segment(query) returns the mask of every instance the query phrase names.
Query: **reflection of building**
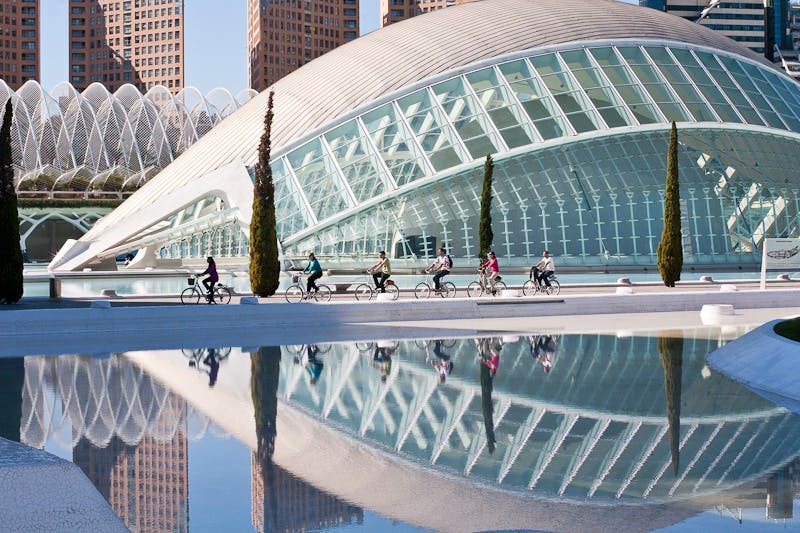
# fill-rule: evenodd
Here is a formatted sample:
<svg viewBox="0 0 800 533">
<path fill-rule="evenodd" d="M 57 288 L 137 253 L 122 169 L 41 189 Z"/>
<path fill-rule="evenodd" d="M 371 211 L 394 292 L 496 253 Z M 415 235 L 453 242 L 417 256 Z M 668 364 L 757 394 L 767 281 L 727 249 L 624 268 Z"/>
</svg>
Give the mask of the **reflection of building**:
<svg viewBox="0 0 800 533">
<path fill-rule="evenodd" d="M 438 11 L 385 27 L 331 51 L 276 82 L 271 154 L 277 205 L 277 231 L 284 255 L 301 258 L 311 249 L 328 263 L 356 268 L 386 249 L 399 267 L 426 264 L 442 243 L 466 264 L 476 256 L 480 186 L 486 154 L 494 156 L 494 246 L 506 266 L 526 266 L 546 248 L 564 265 L 653 265 L 662 227 L 661 206 L 670 122 L 678 123 L 684 264 L 757 264 L 763 238 L 798 236 L 796 155 L 800 146 L 800 86 L 741 44 L 681 18 L 626 3 L 589 0 L 484 0 Z M 78 270 L 113 256 L 116 250 L 138 248 L 157 265 L 196 261 L 216 248 L 227 250 L 236 233 L 217 231 L 238 218 L 245 236 L 249 222 L 250 193 L 203 227 L 182 217 L 208 201 L 249 187 L 243 166 L 255 165 L 268 94 L 264 93 L 224 121 L 159 175 L 158 184 L 130 198 L 49 266 L 56 270 Z"/>
<path fill-rule="evenodd" d="M 298 532 L 325 529 L 354 522 L 362 523 L 363 518 L 363 510 L 322 491 L 294 476 L 287 471 L 274 464 L 269 465 L 272 487 L 267 490 L 256 452 L 251 453 L 251 512 L 253 525 L 258 532 Z"/>
<path fill-rule="evenodd" d="M 128 527 L 140 532 L 171 531 L 188 532 L 188 428 L 189 406 L 184 401 L 150 378 L 141 370 L 120 356 L 104 359 L 62 356 L 57 358 L 31 357 L 25 359 L 25 381 L 22 394 L 21 442 L 42 449 L 48 440 L 69 433 L 72 441 L 60 443 L 65 447 L 73 449 L 73 462 L 82 469 Z M 71 431 L 62 431 L 65 424 Z"/>
<path fill-rule="evenodd" d="M 0 0 L 0 77 L 11 89 L 17 89 L 29 80 L 38 80 L 40 76 L 41 61 L 40 34 L 40 0 L 26 0 L 22 2 L 15 0 Z"/>
<path fill-rule="evenodd" d="M 69 5 L 70 82 L 81 91 L 96 82 L 103 84 L 111 93 L 127 83 L 134 84 L 142 93 L 157 85 L 167 87 L 171 93 L 178 93 L 184 86 L 184 0 L 167 0 L 156 3 L 152 2 L 100 0 L 72 0 Z"/>
<path fill-rule="evenodd" d="M 302 2 L 265 2 L 261 0 L 248 0 L 248 38 L 250 87 L 260 92 L 284 76 L 339 45 L 355 39 L 359 36 L 359 6 L 357 0 L 306 0 Z"/>
<path fill-rule="evenodd" d="M 168 531 L 175 532 L 188 532 L 188 473 L 187 440 L 184 432 L 178 431 L 171 442 L 159 442 L 149 435 L 133 447 L 116 437 L 104 448 L 98 448 L 85 439 L 81 439 L 73 451 L 73 462 L 80 467 L 129 528 L 140 533 Z"/>
<path fill-rule="evenodd" d="M 419 15 L 447 7 L 475 1 L 476 0 L 381 0 L 381 24 L 384 26 Z"/>
</svg>

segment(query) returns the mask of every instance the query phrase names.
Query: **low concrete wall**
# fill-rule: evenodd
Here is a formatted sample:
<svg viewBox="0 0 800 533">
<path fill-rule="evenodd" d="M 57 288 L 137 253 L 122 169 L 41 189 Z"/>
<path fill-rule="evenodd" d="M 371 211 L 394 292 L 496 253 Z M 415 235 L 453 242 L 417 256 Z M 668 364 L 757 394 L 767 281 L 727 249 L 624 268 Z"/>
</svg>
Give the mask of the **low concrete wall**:
<svg viewBox="0 0 800 533">
<path fill-rule="evenodd" d="M 779 405 L 800 413 L 800 379 L 798 379 L 798 366 L 800 366 L 800 343 L 791 340 L 774 333 L 774 326 L 779 320 L 769 322 L 720 348 L 710 354 L 708 360 L 712 368 L 747 386 L 757 393 Z"/>
<path fill-rule="evenodd" d="M 233 333 L 244 345 L 260 345 L 308 342 L 308 334 L 322 330 L 341 332 L 346 329 L 355 330 L 365 323 L 390 324 L 405 321 L 435 321 L 443 319 L 479 320 L 485 318 L 560 316 L 617 313 L 643 313 L 689 311 L 699 312 L 705 304 L 729 304 L 738 309 L 798 307 L 798 290 L 772 290 L 768 291 L 710 292 L 675 292 L 628 294 L 573 295 L 558 297 L 524 297 L 382 302 L 348 302 L 253 305 L 238 305 L 238 297 L 230 305 L 146 306 L 125 306 L 124 301 L 112 300 L 110 308 L 15 310 L 7 309 L 0 311 L 0 356 L 48 353 L 71 353 L 71 349 L 90 349 L 93 354 L 125 349 L 125 339 L 135 338 L 140 346 L 155 348 L 185 347 L 188 339 L 203 343 L 212 342 L 222 334 L 229 339 Z"/>
<path fill-rule="evenodd" d="M 62 532 L 85 532 L 89 531 L 122 532 L 129 531 L 100 494 L 77 466 L 43 451 L 0 438 L 0 529 L 4 531 L 27 532 L 57 531 Z"/>
</svg>

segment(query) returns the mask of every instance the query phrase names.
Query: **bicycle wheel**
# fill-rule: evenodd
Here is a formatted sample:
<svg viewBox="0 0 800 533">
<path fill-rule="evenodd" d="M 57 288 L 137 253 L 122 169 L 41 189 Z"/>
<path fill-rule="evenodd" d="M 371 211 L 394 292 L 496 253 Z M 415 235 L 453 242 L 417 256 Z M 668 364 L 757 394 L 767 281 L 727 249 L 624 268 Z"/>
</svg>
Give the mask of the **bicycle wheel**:
<svg viewBox="0 0 800 533">
<path fill-rule="evenodd" d="M 430 340 L 422 339 L 415 339 L 414 342 L 417 348 L 424 349 L 428 346 L 429 346 L 431 342 Z"/>
<path fill-rule="evenodd" d="M 329 352 L 332 348 L 332 344 L 317 344 L 318 352 L 318 354 L 324 354 Z"/>
<path fill-rule="evenodd" d="M 483 295 L 483 289 L 480 283 L 476 281 L 472 281 L 467 287 L 467 295 L 471 298 L 475 297 L 479 297 Z"/>
<path fill-rule="evenodd" d="M 457 291 L 456 285 L 451 282 L 444 282 L 442 285 L 444 292 L 442 293 L 444 298 L 455 298 Z"/>
<path fill-rule="evenodd" d="M 298 284 L 294 284 L 287 288 L 285 292 L 285 298 L 288 303 L 298 303 L 302 301 L 304 296 L 304 292 L 302 288 Z"/>
<path fill-rule="evenodd" d="M 180 298 L 182 304 L 198 304 L 200 300 L 201 296 L 200 292 L 194 287 L 188 287 L 182 291 Z"/>
<path fill-rule="evenodd" d="M 417 299 L 426 299 L 430 297 L 431 290 L 430 286 L 424 282 L 420 282 L 415 288 L 414 294 Z"/>
<path fill-rule="evenodd" d="M 216 287 L 215 290 L 215 298 L 218 303 L 229 304 L 231 300 L 231 291 L 226 287 Z"/>
<path fill-rule="evenodd" d="M 373 295 L 373 290 L 368 284 L 362 283 L 356 287 L 355 292 L 355 296 L 356 300 L 360 301 L 364 301 L 371 300 Z"/>
<path fill-rule="evenodd" d="M 528 280 L 523 284 L 522 289 L 523 295 L 527 296 L 531 296 L 536 294 L 536 283 L 532 280 Z"/>
<path fill-rule="evenodd" d="M 554 295 L 559 295 L 560 293 L 560 283 L 556 280 L 551 279 L 550 281 L 551 285 L 551 289 L 549 293 L 549 294 Z"/>
<path fill-rule="evenodd" d="M 502 291 L 507 289 L 505 282 L 501 281 L 497 281 L 495 284 L 495 291 L 494 296 L 498 296 L 500 295 Z"/>
<path fill-rule="evenodd" d="M 391 300 L 395 301 L 398 300 L 400 292 L 399 288 L 395 285 L 394 284 L 390 285 L 385 285 L 386 294 L 390 294 Z"/>
<path fill-rule="evenodd" d="M 327 302 L 331 300 L 331 290 L 328 286 L 322 285 L 318 285 L 318 292 L 314 293 L 314 297 L 315 301 L 322 302 Z"/>
</svg>

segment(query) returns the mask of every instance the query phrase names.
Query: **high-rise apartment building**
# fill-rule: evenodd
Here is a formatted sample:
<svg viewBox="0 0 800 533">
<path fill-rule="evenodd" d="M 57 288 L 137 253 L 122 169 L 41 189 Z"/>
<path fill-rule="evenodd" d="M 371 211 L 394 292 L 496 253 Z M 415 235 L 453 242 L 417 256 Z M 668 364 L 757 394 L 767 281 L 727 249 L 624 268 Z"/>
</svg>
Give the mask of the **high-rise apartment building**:
<svg viewBox="0 0 800 533">
<path fill-rule="evenodd" d="M 163 85 L 175 94 L 184 87 L 184 0 L 69 0 L 69 75 L 71 84 L 80 90 L 95 82 L 99 82 L 113 92 L 123 84 L 130 83 L 143 92 L 156 85 Z"/>
<path fill-rule="evenodd" d="M 248 0 L 248 62 L 251 88 L 261 92 L 279 79 L 319 56 L 340 45 L 357 38 L 359 34 L 359 0 L 282 0 L 276 1 Z"/>
<path fill-rule="evenodd" d="M 399 21 L 432 11 L 455 5 L 469 3 L 477 0 L 382 0 L 381 9 L 381 22 L 383 27 Z"/>
<path fill-rule="evenodd" d="M 765 50 L 765 42 L 771 42 L 781 49 L 792 49 L 792 42 L 789 20 L 790 8 L 790 0 L 767 0 L 767 6 L 763 0 L 735 1 L 722 1 L 711 7 L 700 20 L 704 10 L 712 3 L 708 0 L 639 0 L 640 5 L 653 8 L 694 21 L 702 25 L 719 32 L 737 41 L 759 53 L 769 54 L 772 50 Z M 765 19 L 772 19 L 766 24 Z"/>
<path fill-rule="evenodd" d="M 40 80 L 40 0 L 0 0 L 0 79 L 4 80 L 11 89 L 17 89 L 29 79 Z"/>
</svg>

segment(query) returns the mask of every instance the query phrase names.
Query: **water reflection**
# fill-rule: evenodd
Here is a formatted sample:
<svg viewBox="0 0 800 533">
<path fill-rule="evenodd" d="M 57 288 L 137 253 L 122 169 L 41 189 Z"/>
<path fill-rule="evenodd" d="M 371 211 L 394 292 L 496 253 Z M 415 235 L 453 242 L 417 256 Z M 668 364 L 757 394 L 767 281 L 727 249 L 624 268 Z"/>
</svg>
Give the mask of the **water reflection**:
<svg viewBox="0 0 800 533">
<path fill-rule="evenodd" d="M 660 503 L 704 497 L 727 502 L 724 492 L 742 486 L 749 487 L 793 463 L 800 453 L 800 417 L 764 400 L 705 366 L 705 355 L 717 347 L 715 340 L 546 334 L 521 338 L 500 336 L 471 339 L 385 340 L 347 344 L 319 344 L 273 347 L 140 352 L 99 359 L 81 356 L 25 359 L 21 390 L 20 439 L 41 448 L 47 439 L 68 436 L 74 459 L 112 501 L 153 501 L 153 494 L 168 494 L 164 514 L 141 503 L 127 512 L 121 502 L 117 512 L 183 527 L 188 499 L 187 443 L 209 433 L 227 432 L 251 447 L 252 524 L 260 531 L 326 527 L 330 524 L 361 522 L 365 512 L 349 501 L 368 506 L 382 497 L 331 474 L 330 458 L 295 454 L 310 439 L 334 435 L 378 456 L 409 460 L 459 479 L 510 490 L 514 493 L 586 504 Z M 786 514 L 785 484 L 778 478 L 771 484 L 773 507 Z M 355 480 L 369 465 L 347 464 Z M 3 412 L 13 413 L 14 398 L 3 399 Z M 386 478 L 380 482 L 392 487 L 396 479 Z M 125 518 L 134 530 L 144 526 Z M 315 443 L 324 450 L 335 442 Z"/>
</svg>

